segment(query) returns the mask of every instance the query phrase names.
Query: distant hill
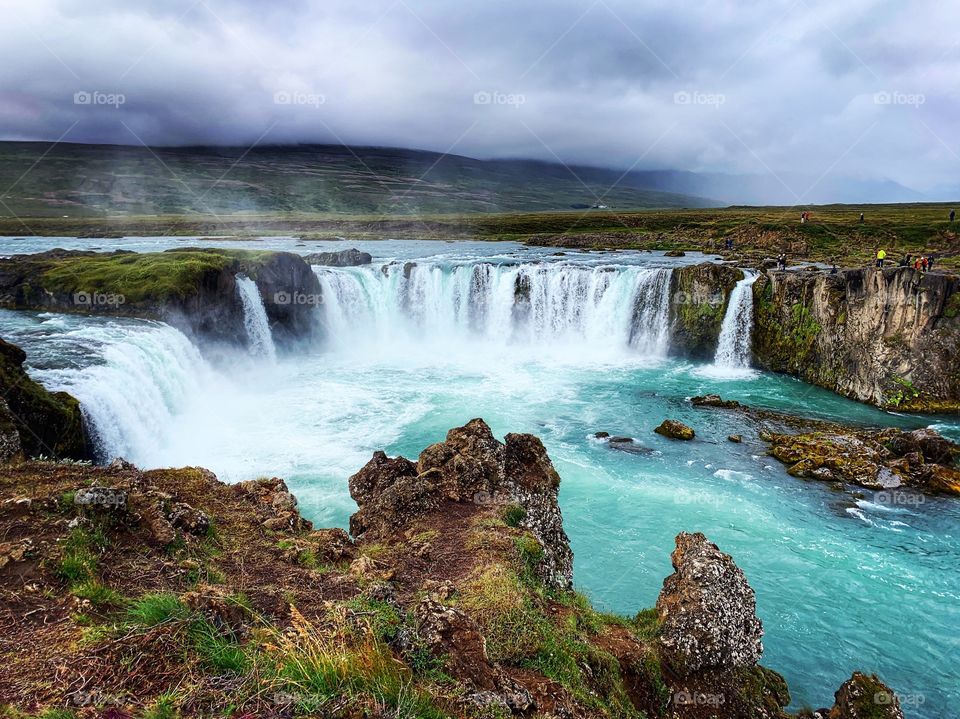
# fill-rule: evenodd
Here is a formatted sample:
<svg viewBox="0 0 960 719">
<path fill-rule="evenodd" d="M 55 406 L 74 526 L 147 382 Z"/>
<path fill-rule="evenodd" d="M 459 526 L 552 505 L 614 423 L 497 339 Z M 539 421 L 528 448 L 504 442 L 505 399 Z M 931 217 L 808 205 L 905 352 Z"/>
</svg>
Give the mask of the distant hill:
<svg viewBox="0 0 960 719">
<path fill-rule="evenodd" d="M 0 201 L 0 215 L 94 217 L 106 215 L 159 215 L 230 214 L 242 212 L 281 213 L 393 214 L 398 215 L 491 212 L 534 212 L 579 209 L 600 205 L 617 210 L 717 206 L 717 202 L 695 195 L 644 185 L 618 171 L 523 160 L 481 160 L 414 150 L 310 145 L 239 148 L 201 147 L 169 148 L 0 141 Z"/>
</svg>

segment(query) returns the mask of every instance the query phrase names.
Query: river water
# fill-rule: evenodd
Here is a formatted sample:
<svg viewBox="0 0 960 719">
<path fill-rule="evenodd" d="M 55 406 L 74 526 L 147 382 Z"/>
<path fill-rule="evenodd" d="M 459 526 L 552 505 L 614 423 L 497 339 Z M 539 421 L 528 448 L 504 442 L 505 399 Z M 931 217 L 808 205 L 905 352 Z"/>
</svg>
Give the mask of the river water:
<svg viewBox="0 0 960 719">
<path fill-rule="evenodd" d="M 261 314 L 248 309 L 259 352 L 209 356 L 178 331 L 156 322 L 0 311 L 0 335 L 26 349 L 32 375 L 51 388 L 69 390 L 81 400 L 104 459 L 121 455 L 143 467 L 202 465 L 231 482 L 265 475 L 285 477 L 306 515 L 319 526 L 345 526 L 354 506 L 345 481 L 379 448 L 409 457 L 473 417 L 484 417 L 496 435 L 527 431 L 541 436 L 563 480 L 560 503 L 576 557 L 574 582 L 601 607 L 629 615 L 655 603 L 678 531 L 702 531 L 741 565 L 755 590 L 766 633 L 764 663 L 787 676 L 795 707 L 830 705 L 833 691 L 856 669 L 877 673 L 900 693 L 908 717 L 947 719 L 960 701 L 960 500 L 928 497 L 892 506 L 865 489 L 860 496 L 789 477 L 779 463 L 765 456 L 754 427 L 737 413 L 692 409 L 686 398 L 712 391 L 751 405 L 856 423 L 916 427 L 934 425 L 959 440 L 957 419 L 894 416 L 788 378 L 745 368 L 743 318 L 730 315 L 717 364 L 697 364 L 671 357 L 666 329 L 668 273 L 678 264 L 703 261 L 699 254 L 676 260 L 649 253 L 568 253 L 563 255 L 501 243 L 384 242 L 350 243 L 375 254 L 372 267 L 317 269 L 325 301 L 316 309 L 325 334 L 321 344 L 292 354 L 265 349 Z M 200 244 L 196 239 L 140 238 L 107 241 L 60 238 L 0 239 L 0 255 L 59 247 L 152 250 Z M 253 242 L 213 241 L 215 245 L 313 251 L 345 247 L 336 243 L 299 243 L 286 237 Z M 693 443 L 673 442 L 651 432 L 667 416 L 689 423 L 698 433 Z M 627 454 L 591 437 L 598 431 L 631 436 L 648 451 Z M 742 295 L 730 312 L 750 312 Z M 745 435 L 742 445 L 725 440 L 732 432 Z"/>
</svg>

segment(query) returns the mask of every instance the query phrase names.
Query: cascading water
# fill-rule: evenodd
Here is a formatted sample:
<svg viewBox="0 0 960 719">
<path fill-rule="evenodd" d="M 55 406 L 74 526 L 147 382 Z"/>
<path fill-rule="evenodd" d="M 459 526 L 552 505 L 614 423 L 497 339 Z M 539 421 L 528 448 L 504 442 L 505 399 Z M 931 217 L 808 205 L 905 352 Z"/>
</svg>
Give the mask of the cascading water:
<svg viewBox="0 0 960 719">
<path fill-rule="evenodd" d="M 97 349 L 97 362 L 84 367 L 75 366 L 38 370 L 35 377 L 51 389 L 66 391 L 80 400 L 98 459 L 105 461 L 118 456 L 149 465 L 161 458 L 162 439 L 177 422 L 177 417 L 210 383 L 212 372 L 196 347 L 178 330 L 163 324 L 130 323 L 76 328 L 45 340 L 66 348 L 78 342 Z"/>
<path fill-rule="evenodd" d="M 482 339 L 486 342 L 534 345 L 583 344 L 619 349 L 630 348 L 638 355 L 664 357 L 668 343 L 669 269 L 606 266 L 594 267 L 553 264 L 504 264 L 478 263 L 448 266 L 433 264 L 386 265 L 380 268 L 316 269 L 324 293 L 324 316 L 332 343 L 352 341 L 359 332 L 385 342 L 402 338 Z"/>
<path fill-rule="evenodd" d="M 750 367 L 751 339 L 753 323 L 753 297 L 752 286 L 759 276 L 755 273 L 748 273 L 745 277 L 736 284 L 731 294 L 726 312 L 721 327 L 714 363 L 718 367 L 739 369 Z"/>
<path fill-rule="evenodd" d="M 236 275 L 236 281 L 237 291 L 242 304 L 244 316 L 244 324 L 247 336 L 249 349 L 252 354 L 270 359 L 275 359 L 276 351 L 264 305 L 258 289 L 254 281 L 242 275 Z"/>
</svg>

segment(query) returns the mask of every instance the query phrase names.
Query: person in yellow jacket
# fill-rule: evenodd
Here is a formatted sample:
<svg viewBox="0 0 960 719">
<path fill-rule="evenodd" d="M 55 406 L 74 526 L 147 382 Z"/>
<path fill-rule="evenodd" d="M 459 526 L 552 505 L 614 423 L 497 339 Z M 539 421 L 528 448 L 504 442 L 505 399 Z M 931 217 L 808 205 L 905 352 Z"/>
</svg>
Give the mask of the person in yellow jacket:
<svg viewBox="0 0 960 719">
<path fill-rule="evenodd" d="M 880 249 L 877 253 L 876 258 L 876 264 L 877 268 L 882 268 L 884 265 L 884 261 L 886 257 L 886 253 L 884 249 Z"/>
</svg>

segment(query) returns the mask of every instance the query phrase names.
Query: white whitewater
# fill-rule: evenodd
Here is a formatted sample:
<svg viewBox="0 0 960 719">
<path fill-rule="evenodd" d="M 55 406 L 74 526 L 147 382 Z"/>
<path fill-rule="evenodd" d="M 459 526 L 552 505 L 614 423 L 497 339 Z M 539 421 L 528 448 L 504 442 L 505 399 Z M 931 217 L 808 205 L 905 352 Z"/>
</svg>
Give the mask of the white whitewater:
<svg viewBox="0 0 960 719">
<path fill-rule="evenodd" d="M 753 295 L 752 286 L 760 275 L 748 272 L 746 277 L 738 282 L 732 291 L 722 324 L 714 361 L 715 366 L 719 368 L 745 369 L 750 367 L 751 351 L 751 340 L 753 325 Z"/>
<path fill-rule="evenodd" d="M 331 344 L 353 343 L 360 336 L 382 342 L 405 340 L 480 340 L 493 345 L 506 344 L 536 346 L 575 345 L 627 350 L 643 356 L 664 357 L 668 346 L 669 269 L 607 266 L 590 267 L 555 264 L 478 264 L 447 265 L 422 263 L 341 269 L 315 268 L 325 296 L 322 311 Z"/>
<path fill-rule="evenodd" d="M 242 303 L 244 318 L 244 324 L 251 354 L 273 360 L 277 356 L 264 304 L 257 287 L 254 281 L 242 275 L 236 275 L 236 281 L 237 291 Z"/>
<path fill-rule="evenodd" d="M 162 439 L 177 422 L 178 416 L 210 386 L 213 373 L 197 349 L 184 334 L 167 325 L 158 323 L 83 327 L 65 333 L 57 338 L 65 347 L 81 341 L 97 355 L 97 362 L 82 369 L 73 367 L 38 371 L 36 377 L 52 390 L 64 390 L 79 399 L 100 460 L 105 461 L 120 456 L 151 467 L 163 462 Z"/>
</svg>

